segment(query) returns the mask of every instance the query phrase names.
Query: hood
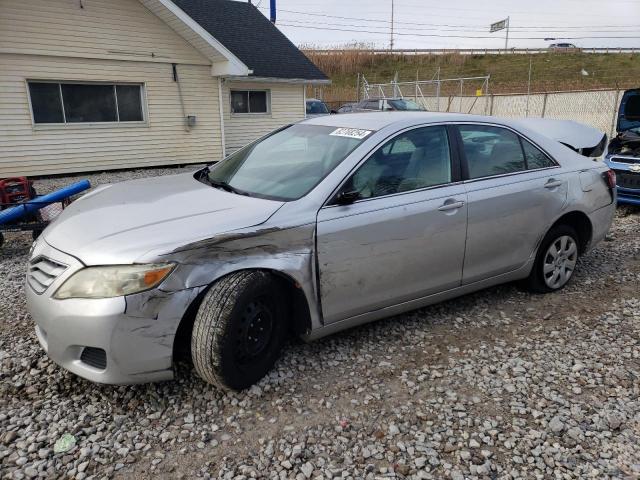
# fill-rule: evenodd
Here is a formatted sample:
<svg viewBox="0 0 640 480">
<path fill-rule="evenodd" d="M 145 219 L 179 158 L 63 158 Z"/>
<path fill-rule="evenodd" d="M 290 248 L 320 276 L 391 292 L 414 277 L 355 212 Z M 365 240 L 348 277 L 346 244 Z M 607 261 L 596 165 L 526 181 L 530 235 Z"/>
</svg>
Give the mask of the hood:
<svg viewBox="0 0 640 480">
<path fill-rule="evenodd" d="M 640 89 L 634 89 L 625 91 L 622 97 L 618 111 L 617 126 L 617 132 L 619 133 L 630 130 L 636 130 L 640 132 Z"/>
<path fill-rule="evenodd" d="M 542 118 L 523 118 L 517 120 L 521 125 L 556 141 L 587 157 L 598 157 L 602 155 L 606 147 L 607 141 L 607 135 L 599 130 L 595 128 L 573 121 Z"/>
<path fill-rule="evenodd" d="M 102 187 L 90 192 L 71 204 L 42 234 L 45 241 L 53 247 L 76 257 L 87 265 L 134 263 L 153 251 L 154 255 L 168 252 L 185 244 L 209 238 L 222 233 L 263 223 L 282 206 L 281 202 L 238 195 L 217 189 L 196 180 L 191 173 L 129 181 Z"/>
</svg>

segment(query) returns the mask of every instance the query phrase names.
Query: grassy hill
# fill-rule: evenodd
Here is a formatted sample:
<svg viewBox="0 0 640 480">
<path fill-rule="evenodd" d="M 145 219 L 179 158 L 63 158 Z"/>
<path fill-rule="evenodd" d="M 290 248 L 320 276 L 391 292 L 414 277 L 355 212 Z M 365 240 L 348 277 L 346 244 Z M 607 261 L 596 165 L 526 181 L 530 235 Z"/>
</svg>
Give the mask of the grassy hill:
<svg viewBox="0 0 640 480">
<path fill-rule="evenodd" d="M 431 80 L 440 68 L 440 78 L 452 78 L 491 75 L 489 93 L 526 93 L 529 71 L 529 63 L 531 59 L 531 92 L 640 87 L 640 53 L 612 53 L 608 54 L 586 53 L 559 53 L 551 52 L 538 54 L 478 55 L 465 55 L 453 53 L 439 55 L 433 54 L 375 54 L 363 49 L 356 49 L 323 53 L 307 50 L 306 55 L 332 79 L 332 86 L 324 88 L 324 99 L 329 102 L 349 101 L 356 98 L 357 73 L 362 73 L 369 83 L 380 83 L 392 81 L 397 71 L 398 81 Z M 474 90 L 480 86 L 469 84 Z M 472 94 L 470 89 L 464 94 Z"/>
</svg>

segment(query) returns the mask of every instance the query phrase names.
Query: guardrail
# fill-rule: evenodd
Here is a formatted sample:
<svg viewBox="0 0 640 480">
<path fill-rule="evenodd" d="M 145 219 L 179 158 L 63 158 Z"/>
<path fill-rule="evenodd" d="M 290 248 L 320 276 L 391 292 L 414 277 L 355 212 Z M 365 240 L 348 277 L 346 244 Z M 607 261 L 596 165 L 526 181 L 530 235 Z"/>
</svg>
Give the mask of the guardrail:
<svg viewBox="0 0 640 480">
<path fill-rule="evenodd" d="M 610 54 L 633 53 L 640 53 L 640 47 L 637 48 L 617 47 L 615 48 L 570 48 L 562 49 L 540 48 L 522 48 L 496 49 L 396 49 L 392 50 L 386 49 L 306 49 L 305 51 L 315 54 L 330 54 L 354 52 L 371 54 L 418 55 L 440 55 L 451 54 L 474 55 L 532 54 L 547 53 L 605 53 Z"/>
</svg>

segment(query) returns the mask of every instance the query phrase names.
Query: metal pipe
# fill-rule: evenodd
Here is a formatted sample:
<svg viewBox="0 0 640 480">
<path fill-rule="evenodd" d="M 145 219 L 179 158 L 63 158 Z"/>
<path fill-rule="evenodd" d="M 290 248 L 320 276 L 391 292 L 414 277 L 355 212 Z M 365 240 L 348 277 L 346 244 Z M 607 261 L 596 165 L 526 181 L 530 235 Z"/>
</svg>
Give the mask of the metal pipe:
<svg viewBox="0 0 640 480">
<path fill-rule="evenodd" d="M 270 0 L 270 21 L 275 24 L 276 22 L 276 0 Z"/>
<path fill-rule="evenodd" d="M 508 48 L 509 29 L 510 17 L 508 16 L 506 20 L 506 28 L 505 47 L 505 53 L 507 52 Z"/>
<path fill-rule="evenodd" d="M 87 180 L 83 180 L 51 193 L 36 198 L 7 209 L 0 212 L 0 225 L 17 220 L 46 206 L 52 203 L 59 202 L 65 199 L 90 188 L 92 184 Z"/>
</svg>

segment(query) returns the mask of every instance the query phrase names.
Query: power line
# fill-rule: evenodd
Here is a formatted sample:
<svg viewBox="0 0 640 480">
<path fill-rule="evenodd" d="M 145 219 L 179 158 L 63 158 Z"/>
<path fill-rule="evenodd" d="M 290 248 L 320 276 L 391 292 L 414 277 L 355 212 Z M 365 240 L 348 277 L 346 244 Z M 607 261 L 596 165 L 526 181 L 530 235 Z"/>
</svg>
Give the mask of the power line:
<svg viewBox="0 0 640 480">
<path fill-rule="evenodd" d="M 375 26 L 359 24 L 332 23 L 319 21 L 293 20 L 294 19 L 282 19 L 286 22 L 305 25 L 327 25 L 335 27 L 375 28 L 386 28 L 382 26 Z M 435 31 L 468 32 L 475 32 L 486 33 L 488 29 L 468 29 L 446 28 L 434 27 L 420 28 L 408 27 L 404 30 L 419 31 Z M 614 29 L 610 30 L 592 30 L 587 33 L 618 33 L 619 29 Z M 549 30 L 537 31 L 539 30 L 530 30 L 534 33 L 552 33 L 555 35 L 559 30 L 552 32 Z M 629 32 L 621 32 L 624 33 L 635 33 L 636 30 Z"/>
<path fill-rule="evenodd" d="M 355 20 L 363 22 L 383 23 L 388 25 L 392 24 L 390 20 L 380 19 L 372 19 L 360 17 L 354 17 L 333 15 L 327 14 L 281 9 L 278 11 L 283 12 L 309 16 L 331 18 L 347 20 Z M 576 26 L 554 25 L 545 26 L 541 25 L 533 26 L 517 26 L 511 27 L 512 29 L 531 28 L 569 28 L 573 29 L 596 28 L 640 28 L 636 25 L 594 25 Z M 394 20 L 395 24 L 426 26 L 459 27 L 477 27 L 486 29 L 487 24 L 466 24 L 462 25 L 458 24 L 441 24 L 418 22 L 409 22 Z M 260 10 L 268 11 L 269 9 L 261 6 Z M 290 21 L 288 18 L 286 21 Z"/>
<path fill-rule="evenodd" d="M 357 17 L 353 17 L 338 15 L 330 15 L 325 13 L 305 12 L 298 10 L 279 9 L 280 12 L 293 13 L 299 15 L 306 15 L 316 17 L 334 18 L 346 20 L 356 20 L 364 22 L 383 23 L 389 25 L 391 20 Z M 427 23 L 421 22 L 407 22 L 397 20 L 393 23 L 407 25 L 419 25 L 440 26 L 463 27 L 485 27 L 488 23 L 459 25 Z M 606 25 L 606 27 L 619 27 L 640 28 L 636 25 Z M 435 15 L 430 12 L 430 16 L 450 17 L 459 18 L 459 16 L 443 15 Z M 541 28 L 560 28 L 566 26 L 562 25 L 551 25 L 551 26 Z M 588 25 L 587 28 L 594 27 L 605 27 L 605 25 Z M 269 9 L 265 7 L 261 7 L 260 10 L 268 11 Z M 584 28 L 582 27 L 566 27 L 567 28 Z M 572 13 L 571 15 L 576 15 Z"/>
<path fill-rule="evenodd" d="M 360 33 L 381 34 L 388 35 L 389 31 L 375 31 L 367 30 L 345 29 L 326 27 L 319 27 L 308 25 L 297 25 L 281 23 L 278 26 L 285 26 L 295 28 L 335 31 Z M 500 37 L 490 36 L 486 36 L 450 35 L 415 33 L 398 32 L 396 31 L 394 35 L 408 36 L 425 37 L 455 38 L 474 39 L 495 39 Z M 640 36 L 588 36 L 568 37 L 556 36 L 555 40 L 572 40 L 595 39 L 640 39 Z M 511 37 L 515 40 L 544 40 L 548 37 Z"/>
</svg>

